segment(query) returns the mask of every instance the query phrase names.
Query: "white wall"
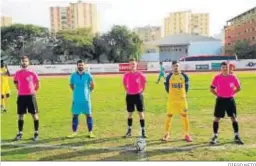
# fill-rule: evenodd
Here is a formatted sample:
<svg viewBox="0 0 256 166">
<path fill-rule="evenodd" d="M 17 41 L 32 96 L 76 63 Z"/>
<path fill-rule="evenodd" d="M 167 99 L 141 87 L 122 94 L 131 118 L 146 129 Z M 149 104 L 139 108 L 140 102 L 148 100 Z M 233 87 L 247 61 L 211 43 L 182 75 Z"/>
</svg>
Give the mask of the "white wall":
<svg viewBox="0 0 256 166">
<path fill-rule="evenodd" d="M 35 71 L 39 74 L 49 74 L 47 75 L 56 74 L 69 74 L 76 71 L 76 65 L 34 65 L 29 67 Z M 198 71 L 202 70 L 205 71 L 218 70 L 219 64 L 223 61 L 198 61 L 196 62 L 180 62 L 181 68 L 181 70 L 190 71 Z M 127 63 L 123 63 L 121 64 L 89 64 L 88 66 L 88 70 L 92 73 L 121 73 L 127 71 L 129 68 Z M 237 70 L 256 70 L 256 59 L 251 59 L 253 60 L 245 60 L 231 61 L 229 62 L 235 64 Z M 144 62 L 138 64 L 139 70 L 143 71 L 144 72 L 155 72 L 159 71 L 160 67 L 159 62 L 150 62 L 148 63 Z M 14 74 L 21 67 L 17 66 L 8 66 L 8 68 L 11 74 Z M 163 62 L 164 66 L 167 72 L 171 70 L 171 62 Z"/>
</svg>

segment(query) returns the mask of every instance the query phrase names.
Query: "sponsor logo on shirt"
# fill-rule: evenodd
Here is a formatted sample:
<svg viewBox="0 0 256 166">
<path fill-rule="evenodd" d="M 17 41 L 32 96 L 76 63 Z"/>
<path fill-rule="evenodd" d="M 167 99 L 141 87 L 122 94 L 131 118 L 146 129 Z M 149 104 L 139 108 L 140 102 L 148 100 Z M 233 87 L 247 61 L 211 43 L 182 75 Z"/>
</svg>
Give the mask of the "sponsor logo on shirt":
<svg viewBox="0 0 256 166">
<path fill-rule="evenodd" d="M 31 82 L 33 79 L 33 77 L 31 76 L 29 76 L 25 79 L 29 82 Z"/>
<path fill-rule="evenodd" d="M 230 83 L 230 87 L 233 88 L 235 86 L 234 83 Z"/>
</svg>

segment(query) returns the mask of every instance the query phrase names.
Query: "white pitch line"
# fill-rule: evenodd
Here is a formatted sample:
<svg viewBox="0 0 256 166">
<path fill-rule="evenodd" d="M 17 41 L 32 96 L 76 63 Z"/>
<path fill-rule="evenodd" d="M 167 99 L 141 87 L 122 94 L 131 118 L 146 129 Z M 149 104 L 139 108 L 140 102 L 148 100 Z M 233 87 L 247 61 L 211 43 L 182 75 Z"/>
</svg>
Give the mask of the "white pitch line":
<svg viewBox="0 0 256 166">
<path fill-rule="evenodd" d="M 13 142 L 9 143 L 11 142 L 7 142 L 5 143 L 1 143 L 1 147 L 3 145 L 10 145 L 18 147 L 33 148 L 49 148 L 64 149 L 72 149 L 76 150 L 81 149 L 84 147 L 82 146 L 71 146 L 59 145 L 43 144 L 21 144 Z"/>
<path fill-rule="evenodd" d="M 49 148 L 62 149 L 66 149 L 83 150 L 81 149 L 87 150 L 91 150 L 89 149 L 96 150 L 100 150 L 119 151 L 135 151 L 135 147 L 133 145 L 129 146 L 121 147 L 109 147 L 89 146 L 72 146 L 62 145 L 42 144 L 21 144 L 14 142 L 3 142 L 5 143 L 1 143 L 1 145 L 12 145 L 17 147 L 34 148 Z M 222 150 L 226 150 L 245 149 L 256 149 L 256 144 L 252 144 L 250 145 L 234 145 L 208 146 L 203 147 L 202 145 L 200 148 L 200 145 L 193 145 L 185 147 L 165 147 L 161 146 L 155 147 L 157 146 L 150 147 L 146 147 L 146 151 L 153 150 L 164 150 L 169 151 L 167 150 L 174 151 L 181 151 L 197 149 L 212 150 L 217 150 L 215 151 Z"/>
</svg>

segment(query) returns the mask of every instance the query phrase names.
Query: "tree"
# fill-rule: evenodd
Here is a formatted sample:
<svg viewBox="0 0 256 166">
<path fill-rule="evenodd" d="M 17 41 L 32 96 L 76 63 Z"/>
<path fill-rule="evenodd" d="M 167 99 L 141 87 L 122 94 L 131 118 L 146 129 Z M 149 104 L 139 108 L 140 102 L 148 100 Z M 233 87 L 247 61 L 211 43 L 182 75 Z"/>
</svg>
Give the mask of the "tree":
<svg viewBox="0 0 256 166">
<path fill-rule="evenodd" d="M 59 54 L 54 54 L 54 47 L 56 47 L 56 42 L 57 42 L 54 38 L 50 37 L 44 37 L 46 38 L 41 38 L 33 42 L 28 42 L 24 50 L 24 51 L 28 57 L 29 56 L 31 60 L 37 61 L 39 64 L 43 64 L 48 61 L 52 63 L 50 64 L 55 64 L 59 59 Z"/>
<path fill-rule="evenodd" d="M 93 39 L 93 45 L 92 49 L 93 55 L 93 59 L 97 60 L 98 63 L 102 62 L 100 61 L 100 57 L 103 55 L 108 56 L 108 53 L 109 55 L 111 49 L 106 40 L 105 36 L 100 36 L 97 34 Z"/>
<path fill-rule="evenodd" d="M 71 30 L 67 30 L 61 31 L 57 33 L 58 46 L 56 47 L 55 51 L 59 51 L 64 53 L 64 55 L 68 55 L 70 57 L 68 58 L 74 59 L 75 56 L 78 56 L 80 58 L 89 59 L 93 59 L 92 50 L 93 35 L 90 29 L 86 28 L 79 28 L 81 29 Z"/>
<path fill-rule="evenodd" d="M 241 59 L 256 59 L 256 47 L 255 43 L 254 45 L 249 45 L 249 42 L 245 40 L 246 41 L 240 41 L 236 43 L 234 47 L 234 51 L 240 60 Z"/>
<path fill-rule="evenodd" d="M 9 59 L 15 62 L 18 61 L 20 56 L 25 54 L 24 49 L 25 51 L 26 44 L 38 40 L 38 38 L 46 37 L 50 34 L 49 33 L 48 29 L 43 27 L 32 25 L 15 24 L 10 26 L 1 28 L 1 48 L 5 53 L 7 57 L 7 59 Z"/>
<path fill-rule="evenodd" d="M 134 56 L 133 58 L 137 59 L 138 60 L 140 59 L 142 52 L 142 47 L 143 41 L 141 40 L 140 39 L 138 35 L 134 32 L 131 34 L 133 43 L 132 52 Z"/>
<path fill-rule="evenodd" d="M 113 26 L 111 30 L 106 34 L 104 35 L 105 41 L 107 41 L 108 44 L 110 48 L 110 51 L 108 55 L 108 59 L 111 61 L 118 62 L 124 62 L 128 61 L 128 59 L 132 57 L 136 57 L 139 58 L 138 54 L 140 54 L 141 50 L 141 45 L 142 43 L 138 36 L 134 33 L 131 32 L 128 28 L 124 26 L 120 26 L 116 25 L 117 26 Z"/>
</svg>

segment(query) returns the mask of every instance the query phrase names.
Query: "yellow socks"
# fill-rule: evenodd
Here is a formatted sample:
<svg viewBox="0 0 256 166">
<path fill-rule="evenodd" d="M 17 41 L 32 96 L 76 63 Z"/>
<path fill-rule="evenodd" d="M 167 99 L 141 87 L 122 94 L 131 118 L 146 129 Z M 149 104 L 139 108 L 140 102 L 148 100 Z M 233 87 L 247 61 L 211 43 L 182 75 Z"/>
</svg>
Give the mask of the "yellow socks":
<svg viewBox="0 0 256 166">
<path fill-rule="evenodd" d="M 183 115 L 181 116 L 184 130 L 184 134 L 187 135 L 189 130 L 189 125 L 188 116 L 187 115 Z"/>
<path fill-rule="evenodd" d="M 174 117 L 170 116 L 167 115 L 165 123 L 165 131 L 167 135 L 170 131 L 172 123 L 172 118 Z"/>
</svg>

